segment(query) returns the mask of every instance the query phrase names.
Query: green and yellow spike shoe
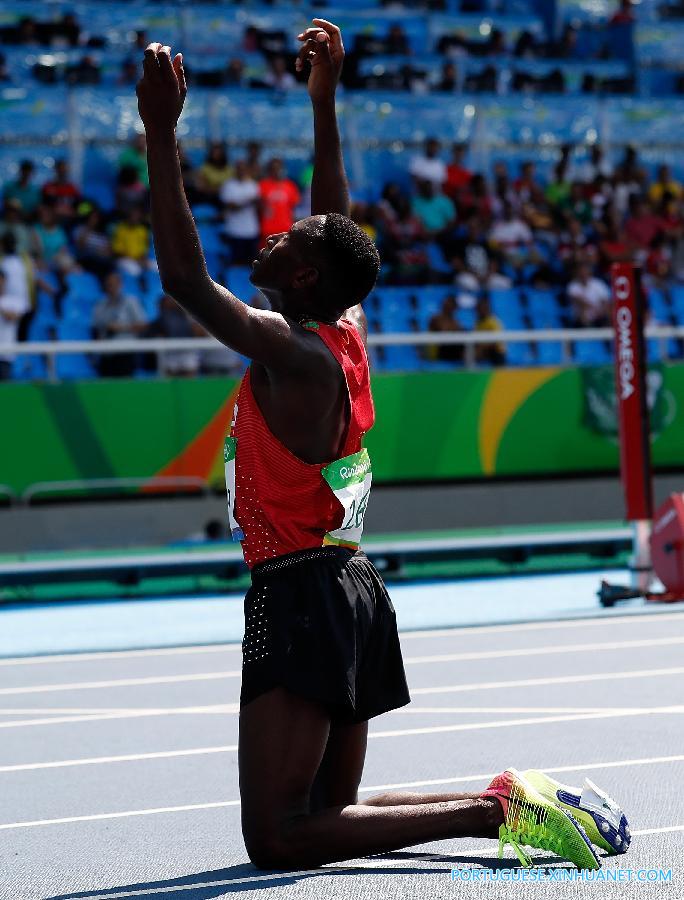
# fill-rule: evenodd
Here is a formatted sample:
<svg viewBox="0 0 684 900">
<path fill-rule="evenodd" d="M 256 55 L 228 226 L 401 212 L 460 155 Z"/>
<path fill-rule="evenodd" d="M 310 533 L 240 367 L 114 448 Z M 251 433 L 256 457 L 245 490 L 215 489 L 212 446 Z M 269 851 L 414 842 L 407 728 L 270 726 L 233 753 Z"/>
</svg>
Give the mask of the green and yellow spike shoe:
<svg viewBox="0 0 684 900">
<path fill-rule="evenodd" d="M 610 855 L 622 854 L 628 849 L 631 839 L 629 824 L 620 806 L 589 779 L 585 779 L 582 789 L 571 787 L 560 783 L 539 770 L 529 770 L 523 773 L 523 777 L 544 797 L 571 814 L 582 826 L 593 844 L 603 849 Z"/>
<path fill-rule="evenodd" d="M 530 867 L 533 861 L 522 849 L 521 845 L 550 851 L 575 864 L 578 869 L 599 869 L 601 864 L 584 830 L 567 811 L 560 808 L 541 794 L 516 769 L 508 769 L 494 779 L 482 796 L 495 796 L 502 805 L 505 819 L 499 830 L 499 858 L 502 858 L 505 844 L 509 842 L 523 866 Z"/>
</svg>

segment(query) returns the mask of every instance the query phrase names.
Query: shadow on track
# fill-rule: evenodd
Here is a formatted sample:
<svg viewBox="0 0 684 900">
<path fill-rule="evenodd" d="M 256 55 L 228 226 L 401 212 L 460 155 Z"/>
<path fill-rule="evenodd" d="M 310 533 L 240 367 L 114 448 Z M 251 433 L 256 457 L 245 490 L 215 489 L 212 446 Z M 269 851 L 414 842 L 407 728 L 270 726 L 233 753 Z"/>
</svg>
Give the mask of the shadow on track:
<svg viewBox="0 0 684 900">
<path fill-rule="evenodd" d="M 156 882 L 143 882 L 82 892 L 55 895 L 44 900 L 117 900 L 127 898 L 138 900 L 210 900 L 230 893 L 290 885 L 309 879 L 319 879 L 323 877 L 354 875 L 405 875 L 438 874 L 447 877 L 452 867 L 475 866 L 494 870 L 519 868 L 517 862 L 495 858 L 421 853 L 395 852 L 366 858 L 373 866 L 341 865 L 301 871 L 262 871 L 247 863 Z M 558 857 L 538 858 L 534 862 L 545 866 L 559 863 Z M 387 861 L 387 865 L 377 864 Z"/>
</svg>

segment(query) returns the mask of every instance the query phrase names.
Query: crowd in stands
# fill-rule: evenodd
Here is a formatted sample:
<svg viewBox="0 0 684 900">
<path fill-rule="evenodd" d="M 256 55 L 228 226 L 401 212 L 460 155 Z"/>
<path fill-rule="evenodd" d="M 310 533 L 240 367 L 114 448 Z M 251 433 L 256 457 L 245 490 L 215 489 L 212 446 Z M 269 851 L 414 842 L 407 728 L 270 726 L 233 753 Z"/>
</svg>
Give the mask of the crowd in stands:
<svg viewBox="0 0 684 900">
<path fill-rule="evenodd" d="M 430 138 L 409 163 L 410 178 L 404 184 L 386 183 L 378 203 L 354 202 L 353 217 L 377 243 L 384 261 L 380 284 L 398 286 L 444 285 L 446 300 L 427 326 L 436 331 L 459 331 L 462 310 L 475 311 L 475 328 L 492 331 L 504 327 L 489 307 L 488 294 L 518 287 L 555 291 L 565 302 L 564 325 L 580 328 L 607 325 L 610 318 L 609 266 L 613 261 L 633 260 L 643 265 L 647 284 L 658 287 L 684 278 L 684 189 L 663 164 L 651 180 L 632 147 L 613 165 L 595 144 L 584 164 L 575 164 L 571 146 L 564 147 L 550 179 L 542 180 L 531 160 L 514 172 L 501 160 L 488 173 L 470 171 L 467 146 L 454 144 L 447 158 L 438 141 Z M 62 316 L 71 274 L 83 271 L 99 279 L 101 300 L 88 308 L 93 338 L 179 337 L 203 334 L 169 297 L 162 297 L 151 240 L 144 137 L 137 136 L 119 155 L 115 209 L 105 215 L 71 179 L 66 161 L 57 159 L 53 176 L 42 185 L 34 184 L 34 167 L 29 160 L 22 161 L 16 178 L 4 184 L 0 239 L 2 243 L 0 306 L 2 343 L 26 338 L 28 326 L 36 312 L 36 295 L 42 296 L 42 315 Z M 201 236 L 221 235 L 212 274 L 220 279 L 228 266 L 248 267 L 268 234 L 287 230 L 295 219 L 308 213 L 311 165 L 291 179 L 281 159 L 262 160 L 262 147 L 251 143 L 240 157 L 231 161 L 223 143 L 210 143 L 203 164 L 194 167 L 181 151 L 186 192 L 202 224 Z M 229 370 L 240 364 L 235 356 L 219 350 L 204 361 L 200 354 L 169 354 L 164 369 L 179 374 Z M 135 354 L 102 355 L 99 372 L 110 376 L 131 374 L 139 364 Z M 497 365 L 505 361 L 505 347 L 484 343 L 476 352 L 476 360 Z M 426 351 L 433 359 L 462 361 L 463 347 L 446 345 Z M 158 295 L 147 310 L 140 301 L 147 285 L 158 286 Z M 9 360 L 4 359 L 0 375 L 9 377 Z M 373 330 L 383 329 L 374 318 Z"/>
<path fill-rule="evenodd" d="M 489 15 L 488 4 L 474 0 L 462 0 L 459 10 L 445 0 L 424 0 L 418 4 L 385 0 L 380 5 L 397 12 L 397 18 L 371 28 L 363 28 L 349 38 L 342 82 L 347 89 L 390 89 L 423 92 L 488 91 L 497 90 L 497 64 L 509 58 L 513 64 L 510 88 L 515 91 L 563 92 L 568 87 L 562 66 L 538 74 L 515 68 L 515 61 L 552 61 L 564 62 L 626 58 L 612 38 L 611 26 L 631 25 L 633 17 L 631 0 L 615 0 L 616 11 L 602 30 L 594 28 L 589 50 L 580 37 L 581 27 L 569 21 L 557 36 L 550 37 L 532 25 L 507 31 L 492 24 L 473 34 L 468 28 L 452 28 L 419 48 L 401 21 L 402 14 L 427 10 Z M 60 54 L 38 56 L 31 66 L 32 76 L 43 84 L 95 85 L 114 82 L 119 85 L 134 85 L 138 78 L 141 53 L 149 39 L 144 28 L 132 32 L 128 48 L 117 47 L 117 70 L 113 77 L 107 61 L 108 34 L 92 32 L 72 11 L 42 19 L 27 15 L 0 28 L 0 48 L 67 51 Z M 214 52 L 196 64 L 188 57 L 185 66 L 188 83 L 206 87 L 235 87 L 269 89 L 283 93 L 304 85 L 307 73 L 295 69 L 296 49 L 287 30 L 275 23 L 271 26 L 247 24 L 223 52 Z M 581 83 L 586 94 L 606 90 L 630 94 L 636 86 L 630 72 L 603 81 L 588 69 Z M 17 79 L 6 54 L 0 53 L 0 79 L 8 84 Z M 461 66 L 466 59 L 482 61 L 476 70 Z M 385 67 L 367 66 L 371 61 L 391 58 Z M 260 57 L 261 65 L 252 62 Z"/>
</svg>

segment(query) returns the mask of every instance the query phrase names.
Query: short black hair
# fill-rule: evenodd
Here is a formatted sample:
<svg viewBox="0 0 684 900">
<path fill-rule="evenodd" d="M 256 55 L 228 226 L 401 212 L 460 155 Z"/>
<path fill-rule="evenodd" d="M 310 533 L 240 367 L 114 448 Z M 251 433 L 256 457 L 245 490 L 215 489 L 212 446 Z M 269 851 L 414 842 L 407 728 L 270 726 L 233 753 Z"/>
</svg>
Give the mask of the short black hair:
<svg viewBox="0 0 684 900">
<path fill-rule="evenodd" d="M 346 216 L 336 213 L 330 213 L 325 216 L 323 227 L 314 233 L 314 250 L 319 257 L 320 285 L 324 294 L 326 307 L 331 311 L 340 314 L 346 309 L 361 303 L 375 286 L 380 268 L 380 258 L 377 248 L 371 239 L 356 223 Z"/>
</svg>

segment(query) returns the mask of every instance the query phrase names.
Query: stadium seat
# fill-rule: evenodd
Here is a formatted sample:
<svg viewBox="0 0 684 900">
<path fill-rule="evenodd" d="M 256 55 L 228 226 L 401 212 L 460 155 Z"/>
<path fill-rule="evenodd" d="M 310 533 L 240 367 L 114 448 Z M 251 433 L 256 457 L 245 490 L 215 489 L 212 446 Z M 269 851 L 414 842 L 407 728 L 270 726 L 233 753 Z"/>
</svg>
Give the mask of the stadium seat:
<svg viewBox="0 0 684 900">
<path fill-rule="evenodd" d="M 537 361 L 539 365 L 552 366 L 561 365 L 564 361 L 563 347 L 562 342 L 550 341 L 542 341 L 537 344 Z"/>
<path fill-rule="evenodd" d="M 509 342 L 506 348 L 506 363 L 511 366 L 529 366 L 534 364 L 534 357 L 531 345 L 527 342 Z"/>
<path fill-rule="evenodd" d="M 56 355 L 55 364 L 56 373 L 59 378 L 66 379 L 91 378 L 95 376 L 96 372 L 88 356 L 82 353 Z M 60 341 L 83 341 L 90 340 L 92 336 L 89 325 L 71 319 L 62 321 L 57 326 L 57 336 Z"/>
<path fill-rule="evenodd" d="M 574 342 L 573 351 L 573 357 L 576 363 L 580 365 L 606 365 L 612 361 L 612 357 L 604 341 L 579 340 Z"/>
</svg>

